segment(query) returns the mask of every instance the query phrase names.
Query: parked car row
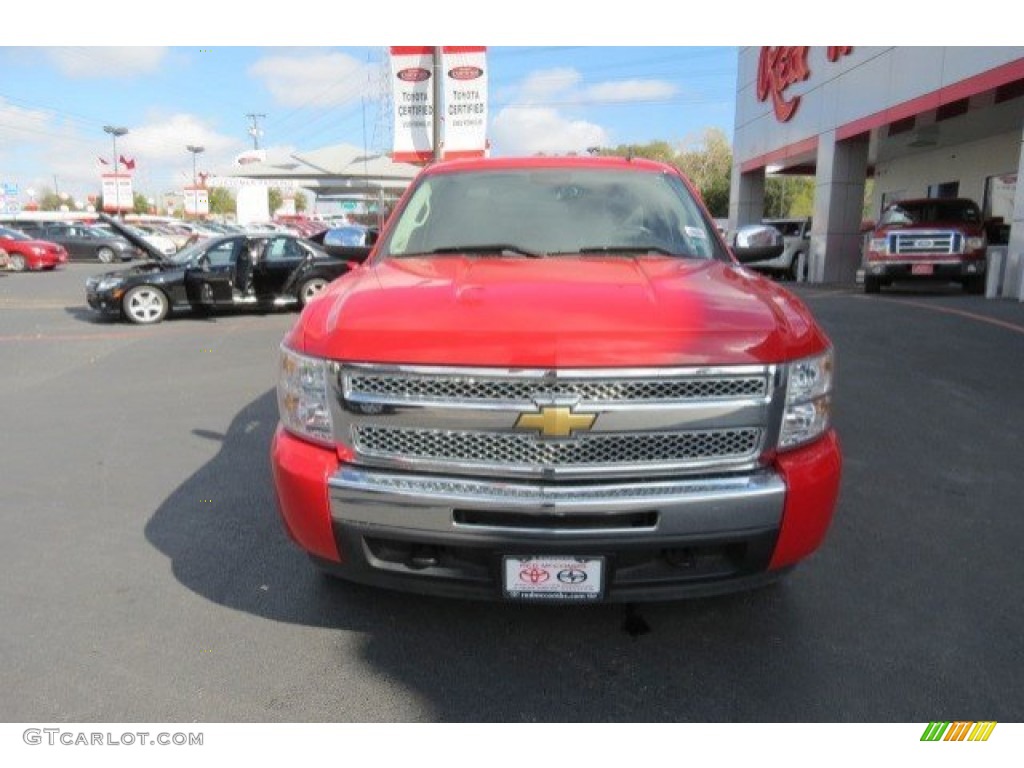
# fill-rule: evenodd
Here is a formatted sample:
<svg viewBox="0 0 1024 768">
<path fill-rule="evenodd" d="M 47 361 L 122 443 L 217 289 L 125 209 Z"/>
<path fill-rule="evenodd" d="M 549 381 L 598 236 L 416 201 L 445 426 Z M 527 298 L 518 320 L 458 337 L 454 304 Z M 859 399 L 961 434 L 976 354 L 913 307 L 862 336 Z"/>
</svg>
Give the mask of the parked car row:
<svg viewBox="0 0 1024 768">
<path fill-rule="evenodd" d="M 82 223 L 26 221 L 20 221 L 16 223 L 17 230 L 37 241 L 45 241 L 62 246 L 66 253 L 68 260 L 97 260 L 103 263 L 111 263 L 117 261 L 128 261 L 141 255 L 137 248 L 122 237 L 101 228 Z"/>
<path fill-rule="evenodd" d="M 0 226 L 0 267 L 18 272 L 25 271 L 51 270 L 68 261 L 68 252 L 63 246 L 43 240 L 34 239 L 20 231 Z"/>
</svg>

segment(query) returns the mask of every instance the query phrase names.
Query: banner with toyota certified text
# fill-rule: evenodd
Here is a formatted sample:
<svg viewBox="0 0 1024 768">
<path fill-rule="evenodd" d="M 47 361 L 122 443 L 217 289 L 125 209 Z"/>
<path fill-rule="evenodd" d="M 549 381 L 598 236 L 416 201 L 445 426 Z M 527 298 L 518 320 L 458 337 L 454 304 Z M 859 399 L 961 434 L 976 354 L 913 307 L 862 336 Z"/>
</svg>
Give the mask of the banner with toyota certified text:
<svg viewBox="0 0 1024 768">
<path fill-rule="evenodd" d="M 427 163 L 434 157 L 434 123 L 437 107 L 434 103 L 434 78 L 437 71 L 442 78 L 442 103 L 440 112 L 443 158 L 484 156 L 487 150 L 488 82 L 486 64 L 486 46 L 447 46 L 442 48 L 442 60 L 435 71 L 434 48 L 429 46 L 407 47 L 396 46 L 390 49 L 393 110 L 393 160 L 397 162 Z"/>
</svg>

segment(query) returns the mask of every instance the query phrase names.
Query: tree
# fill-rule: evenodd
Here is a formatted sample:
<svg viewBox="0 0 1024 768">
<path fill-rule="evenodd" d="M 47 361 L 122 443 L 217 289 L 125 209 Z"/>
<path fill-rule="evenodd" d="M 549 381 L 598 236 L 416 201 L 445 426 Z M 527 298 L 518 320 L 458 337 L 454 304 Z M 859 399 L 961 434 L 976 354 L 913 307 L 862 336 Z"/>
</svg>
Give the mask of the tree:
<svg viewBox="0 0 1024 768">
<path fill-rule="evenodd" d="M 725 133 L 717 128 L 708 128 L 703 133 L 700 140 L 692 149 L 682 152 L 676 164 L 691 180 L 698 190 L 711 214 L 716 217 L 726 217 L 728 212 L 732 165 L 732 151 Z"/>
<path fill-rule="evenodd" d="M 813 211 L 815 187 L 815 181 L 813 177 L 803 176 L 770 176 L 766 179 L 764 203 L 764 217 L 769 218 L 785 218 L 808 217 L 812 215 Z"/>
<path fill-rule="evenodd" d="M 276 188 L 270 188 L 268 192 L 268 200 L 270 215 L 274 216 L 278 210 L 282 207 L 283 201 L 283 197 L 281 191 Z"/>
<path fill-rule="evenodd" d="M 133 196 L 133 212 L 137 214 L 142 214 L 149 213 L 150 207 L 147 197 L 139 192 L 135 192 Z"/>
<path fill-rule="evenodd" d="M 732 151 L 725 133 L 718 128 L 707 128 L 689 149 L 677 149 L 667 142 L 660 140 L 644 144 L 619 145 L 613 148 L 596 148 L 596 154 L 609 156 L 640 157 L 666 163 L 677 167 L 691 180 L 713 216 L 722 218 L 728 214 L 728 209 L 732 163 Z"/>
<path fill-rule="evenodd" d="M 58 211 L 63 202 L 55 192 L 47 188 L 43 188 L 39 193 L 37 201 L 40 211 Z"/>
<path fill-rule="evenodd" d="M 295 208 L 297 213 L 301 213 L 307 210 L 307 196 L 301 191 L 296 191 L 295 196 Z"/>
<path fill-rule="evenodd" d="M 234 197 L 227 188 L 219 187 L 208 188 L 209 210 L 211 214 L 232 214 L 236 212 L 236 202 Z"/>
</svg>

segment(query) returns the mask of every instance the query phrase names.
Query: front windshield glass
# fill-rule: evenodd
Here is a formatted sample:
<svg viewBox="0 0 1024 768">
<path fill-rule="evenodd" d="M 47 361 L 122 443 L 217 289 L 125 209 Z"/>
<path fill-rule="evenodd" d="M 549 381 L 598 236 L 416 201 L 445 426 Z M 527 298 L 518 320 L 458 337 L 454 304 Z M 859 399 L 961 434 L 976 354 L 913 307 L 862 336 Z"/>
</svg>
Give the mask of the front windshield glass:
<svg viewBox="0 0 1024 768">
<path fill-rule="evenodd" d="M 205 252 L 213 241 L 205 241 L 193 245 L 178 252 L 172 256 L 165 258 L 167 261 L 177 265 L 186 266 L 194 263 L 203 252 Z"/>
<path fill-rule="evenodd" d="M 881 224 L 885 226 L 907 226 L 922 223 L 941 222 L 978 224 L 981 220 L 980 211 L 973 202 L 935 199 L 926 201 L 898 203 L 887 209 L 883 215 Z"/>
<path fill-rule="evenodd" d="M 385 255 L 404 256 L 444 253 L 521 255 L 656 254 L 701 258 L 727 258 L 696 203 L 677 175 L 631 168 L 615 169 L 570 168 L 526 168 L 447 173 L 424 177 L 401 212 L 381 252 Z"/>
<path fill-rule="evenodd" d="M 32 239 L 21 232 L 2 227 L 0 227 L 0 237 L 13 240 L 24 241 L 28 241 Z"/>
</svg>

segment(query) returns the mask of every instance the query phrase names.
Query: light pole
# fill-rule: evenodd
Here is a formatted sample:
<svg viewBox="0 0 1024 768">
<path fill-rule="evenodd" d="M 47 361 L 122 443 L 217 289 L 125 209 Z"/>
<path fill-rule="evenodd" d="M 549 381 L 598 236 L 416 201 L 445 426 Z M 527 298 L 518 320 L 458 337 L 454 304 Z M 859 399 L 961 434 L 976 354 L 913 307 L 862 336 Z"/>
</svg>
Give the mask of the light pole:
<svg viewBox="0 0 1024 768">
<path fill-rule="evenodd" d="M 125 135 L 129 132 L 127 128 L 118 126 L 106 125 L 103 130 L 112 136 L 113 153 L 115 176 L 115 199 L 116 213 L 120 214 L 119 185 L 119 165 L 116 144 L 117 138 Z"/>
<path fill-rule="evenodd" d="M 187 145 L 186 149 L 192 154 L 193 172 L 193 183 L 192 187 L 193 203 L 193 215 L 198 217 L 198 200 L 197 177 L 196 165 L 197 155 L 204 151 L 204 147 L 200 145 Z"/>
</svg>

